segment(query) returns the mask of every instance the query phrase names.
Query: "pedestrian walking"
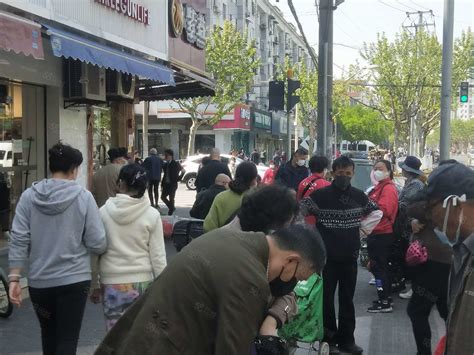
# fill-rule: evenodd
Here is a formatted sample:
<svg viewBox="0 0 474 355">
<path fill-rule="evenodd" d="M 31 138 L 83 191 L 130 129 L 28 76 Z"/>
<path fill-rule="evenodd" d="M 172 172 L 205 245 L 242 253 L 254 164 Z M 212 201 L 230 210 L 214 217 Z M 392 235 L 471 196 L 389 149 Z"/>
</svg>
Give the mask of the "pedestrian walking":
<svg viewBox="0 0 474 355">
<path fill-rule="evenodd" d="M 223 174 L 219 174 L 215 180 L 215 184 L 208 189 L 204 190 L 197 194 L 196 199 L 190 211 L 190 216 L 194 218 L 201 219 L 205 219 L 210 210 L 210 209 L 215 198 L 219 193 L 226 191 L 231 180 L 227 175 Z"/>
<path fill-rule="evenodd" d="M 108 152 L 110 163 L 96 172 L 93 177 L 92 186 L 91 191 L 99 208 L 104 205 L 108 198 L 115 197 L 117 190 L 117 181 L 120 170 L 128 161 L 126 155 L 123 154 L 123 149 L 119 151 L 119 148 L 111 148 Z"/>
<path fill-rule="evenodd" d="M 278 170 L 278 168 L 273 160 L 272 159 L 269 163 L 269 168 L 265 171 L 264 176 L 261 183 L 264 185 L 268 185 L 273 184 L 274 181 Z"/>
<path fill-rule="evenodd" d="M 289 162 L 286 163 L 279 167 L 275 180 L 276 182 L 293 189 L 296 192 L 300 183 L 309 176 L 309 171 L 305 165 L 308 157 L 308 152 L 305 148 L 300 148 L 294 152 Z"/>
<path fill-rule="evenodd" d="M 265 164 L 267 163 L 267 151 L 265 150 L 263 150 L 261 154 L 261 161 L 264 165 Z"/>
<path fill-rule="evenodd" d="M 229 160 L 228 168 L 231 174 L 231 177 L 232 179 L 235 178 L 236 169 L 237 167 L 236 162 L 236 158 L 232 156 Z"/>
<path fill-rule="evenodd" d="M 380 221 L 367 238 L 367 247 L 369 259 L 370 270 L 374 276 L 376 285 L 378 298 L 366 311 L 373 313 L 386 313 L 394 311 L 391 304 L 391 280 L 389 270 L 389 258 L 394 239 L 393 234 L 393 226 L 397 215 L 398 207 L 398 194 L 397 189 L 393 181 L 393 174 L 391 162 L 386 160 L 381 160 L 374 165 L 374 178 L 378 183 L 370 193 L 369 198 L 377 204 L 378 208 L 382 211 L 383 215 Z"/>
<path fill-rule="evenodd" d="M 90 253 L 101 254 L 106 250 L 106 240 L 104 228 L 99 216 L 99 211 L 91 193 L 77 183 L 78 169 L 83 160 L 81 152 L 68 145 L 58 143 L 49 150 L 49 167 L 53 177 L 35 183 L 22 194 L 17 205 L 10 236 L 9 249 L 10 272 L 9 277 L 9 293 L 12 302 L 20 307 L 22 300 L 22 290 L 19 282 L 22 273 L 26 268 L 29 288 L 29 295 L 41 327 L 42 350 L 44 354 L 75 354 L 91 280 Z"/>
<path fill-rule="evenodd" d="M 355 168 L 354 162 L 350 158 L 343 156 L 334 161 L 332 167 L 333 182 L 330 186 L 314 191 L 309 197 L 302 199 L 301 204 L 303 215 L 313 215 L 317 221 L 317 228 L 321 234 L 326 247 L 328 259 L 323 272 L 324 286 L 324 306 L 323 313 L 325 333 L 324 341 L 329 343 L 332 349 L 337 351 L 336 345 L 339 350 L 353 354 L 361 354 L 363 350 L 355 342 L 354 336 L 355 324 L 355 312 L 353 300 L 357 278 L 357 262 L 360 246 L 360 229 L 370 229 L 362 224 L 363 217 L 367 218 L 375 212 L 379 212 L 375 203 L 369 200 L 365 193 L 351 186 L 351 180 L 354 176 Z M 336 288 L 338 288 L 339 309 L 338 322 L 336 322 L 334 299 Z"/>
<path fill-rule="evenodd" d="M 148 185 L 148 193 L 151 206 L 158 208 L 159 206 L 159 187 L 161 179 L 163 162 L 161 158 L 157 154 L 157 149 L 153 147 L 150 151 L 150 156 L 146 158 L 143 164 L 144 168 L 146 169 L 149 180 Z"/>
<path fill-rule="evenodd" d="M 153 280 L 157 278 L 166 266 L 166 255 L 161 217 L 159 212 L 151 206 L 148 199 L 145 195 L 148 179 L 146 170 L 137 164 L 123 166 L 119 175 L 119 192 L 116 197 L 110 198 L 100 210 L 100 215 L 105 228 L 108 246 L 106 252 L 92 263 L 94 267 L 91 300 L 95 303 L 102 301 L 107 332 L 111 329 L 128 308 L 150 285 Z"/>
<path fill-rule="evenodd" d="M 407 156 L 404 162 L 400 162 L 399 166 L 402 170 L 402 174 L 406 179 L 405 184 L 399 196 L 399 207 L 397 219 L 394 244 L 391 258 L 390 259 L 390 272 L 392 276 L 392 282 L 395 288 L 403 291 L 398 295 L 404 299 L 410 299 L 412 295 L 412 288 L 406 288 L 407 274 L 406 272 L 405 257 L 412 231 L 412 224 L 410 219 L 407 214 L 407 209 L 408 203 L 413 196 L 424 188 L 426 179 L 420 168 L 422 164 L 420 160 L 413 156 Z"/>
<path fill-rule="evenodd" d="M 237 167 L 235 179 L 229 183 L 229 190 L 221 193 L 215 198 L 209 212 L 204 221 L 204 231 L 208 232 L 226 225 L 231 217 L 234 216 L 240 207 L 243 196 L 249 189 L 256 186 L 258 173 L 255 164 L 248 162 L 242 162 Z"/>
<path fill-rule="evenodd" d="M 214 183 L 216 176 L 222 173 L 232 178 L 232 176 L 226 163 L 221 162 L 221 158 L 219 149 L 213 148 L 210 155 L 210 160 L 207 164 L 202 166 L 197 175 L 196 180 L 196 187 L 197 193 L 201 192 L 204 189 L 208 189 Z"/>
<path fill-rule="evenodd" d="M 238 153 L 237 157 L 244 161 L 247 160 L 247 159 L 244 148 L 240 148 L 239 152 Z"/>
<path fill-rule="evenodd" d="M 474 304 L 474 171 L 460 163 L 447 163 L 441 165 L 432 172 L 428 180 L 428 185 L 418 194 L 414 197 L 414 201 L 426 201 L 426 214 L 435 226 L 434 231 L 438 239 L 443 243 L 452 247 L 453 257 L 449 279 L 448 300 L 449 307 L 448 311 L 446 345 L 446 354 L 474 354 L 474 328 L 472 324 L 472 319 Z"/>
<path fill-rule="evenodd" d="M 273 160 L 277 168 L 278 167 L 280 166 L 282 162 L 281 161 L 281 155 L 279 150 L 276 150 L 275 152 L 272 160 Z"/>
<path fill-rule="evenodd" d="M 423 202 L 416 202 L 408 205 L 407 214 L 412 221 L 413 231 L 411 243 L 417 243 L 427 252 L 427 260 L 418 259 L 418 263 L 409 268 L 409 272 L 412 282 L 412 286 L 413 294 L 408 304 L 407 313 L 410 318 L 417 347 L 417 353 L 423 355 L 431 355 L 431 330 L 429 320 L 431 310 L 435 304 L 439 314 L 446 322 L 448 314 L 448 307 L 447 303 L 449 276 L 453 252 L 449 245 L 443 244 L 436 236 L 434 229 L 435 227 L 426 214 L 426 204 Z"/>
<path fill-rule="evenodd" d="M 175 204 L 175 198 L 176 192 L 178 188 L 178 183 L 184 175 L 185 171 L 180 164 L 180 163 L 174 160 L 174 151 L 168 148 L 165 152 L 165 157 L 164 172 L 162 186 L 162 200 L 168 208 L 168 215 L 171 216 L 176 211 Z"/>
<path fill-rule="evenodd" d="M 305 280 L 315 273 L 321 272 L 325 258 L 324 246 L 317 232 L 300 225 L 294 225 L 269 234 L 219 229 L 198 238 L 180 252 L 141 298 L 134 303 L 107 335 L 96 351 L 96 355 L 109 354 L 145 355 L 158 353 L 170 355 L 190 353 L 195 354 L 249 354 L 267 311 L 271 297 L 270 283 L 275 280 L 287 281 L 293 278 Z"/>
<path fill-rule="evenodd" d="M 307 197 L 317 190 L 331 185 L 332 184 L 325 179 L 326 172 L 329 165 L 329 161 L 326 157 L 322 156 L 313 156 L 309 161 L 309 167 L 311 175 L 300 182 L 297 192 L 297 199 L 300 200 L 303 198 Z"/>
<path fill-rule="evenodd" d="M 250 161 L 257 165 L 260 163 L 260 155 L 257 150 L 258 149 L 254 148 L 252 154 L 251 152 Z"/>
</svg>

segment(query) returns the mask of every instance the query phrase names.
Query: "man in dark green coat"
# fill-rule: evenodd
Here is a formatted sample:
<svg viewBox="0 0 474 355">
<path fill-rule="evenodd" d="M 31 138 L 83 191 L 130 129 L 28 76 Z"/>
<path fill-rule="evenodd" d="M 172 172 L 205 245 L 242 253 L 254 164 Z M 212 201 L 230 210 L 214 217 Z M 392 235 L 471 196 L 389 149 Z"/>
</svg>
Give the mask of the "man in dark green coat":
<svg viewBox="0 0 474 355">
<path fill-rule="evenodd" d="M 176 354 L 209 355 L 215 354 L 236 355 L 250 354 L 253 341 L 266 314 L 275 284 L 296 279 L 305 280 L 316 272 L 320 273 L 325 263 L 326 255 L 323 242 L 316 230 L 300 225 L 294 225 L 271 234 L 218 229 L 193 241 L 176 256 L 143 296 L 137 300 L 110 331 L 97 350 L 95 354 L 141 354 L 172 355 Z"/>
</svg>

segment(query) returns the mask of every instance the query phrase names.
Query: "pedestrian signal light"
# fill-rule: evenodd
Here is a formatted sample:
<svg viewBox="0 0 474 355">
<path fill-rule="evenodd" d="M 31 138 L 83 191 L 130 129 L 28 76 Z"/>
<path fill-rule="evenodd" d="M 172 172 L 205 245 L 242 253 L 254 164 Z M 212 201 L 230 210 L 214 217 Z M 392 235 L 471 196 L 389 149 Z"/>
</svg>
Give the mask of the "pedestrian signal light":
<svg viewBox="0 0 474 355">
<path fill-rule="evenodd" d="M 467 103 L 469 99 L 469 83 L 467 82 L 461 82 L 460 87 L 460 102 L 463 103 Z"/>
</svg>

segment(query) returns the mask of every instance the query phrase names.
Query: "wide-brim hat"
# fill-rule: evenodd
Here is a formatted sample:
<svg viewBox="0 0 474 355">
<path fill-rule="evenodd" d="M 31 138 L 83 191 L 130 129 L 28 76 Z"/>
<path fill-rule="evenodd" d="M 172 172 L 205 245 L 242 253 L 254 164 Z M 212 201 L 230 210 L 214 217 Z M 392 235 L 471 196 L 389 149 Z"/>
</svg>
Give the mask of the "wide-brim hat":
<svg viewBox="0 0 474 355">
<path fill-rule="evenodd" d="M 430 175 L 427 184 L 424 189 L 413 195 L 410 199 L 412 202 L 419 201 L 442 200 L 451 195 L 460 196 L 465 195 L 468 200 L 474 199 L 474 171 L 459 162 L 440 165 Z"/>
<path fill-rule="evenodd" d="M 423 175 L 423 173 L 420 169 L 422 162 L 417 157 L 413 156 L 407 156 L 404 162 L 400 162 L 399 165 L 400 168 L 408 172 L 413 173 L 419 175 Z"/>
</svg>

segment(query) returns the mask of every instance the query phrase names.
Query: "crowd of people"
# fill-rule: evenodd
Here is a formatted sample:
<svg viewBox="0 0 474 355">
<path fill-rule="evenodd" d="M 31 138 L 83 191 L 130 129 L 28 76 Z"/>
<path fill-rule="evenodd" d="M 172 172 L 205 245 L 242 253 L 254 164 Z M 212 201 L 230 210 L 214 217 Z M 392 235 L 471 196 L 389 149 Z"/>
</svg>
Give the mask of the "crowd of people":
<svg viewBox="0 0 474 355">
<path fill-rule="evenodd" d="M 472 318 L 474 305 L 474 171 L 453 160 L 445 161 L 426 178 L 420 169 L 421 161 L 409 155 L 400 166 L 406 181 L 401 192 L 393 182 L 393 162 L 382 159 L 374 164 L 371 176 L 374 186 L 366 192 L 351 186 L 355 172 L 355 163 L 348 156 L 341 156 L 330 163 L 326 157 L 310 156 L 305 149 L 297 149 L 288 159 L 279 153 L 272 157 L 264 177 L 259 181 L 257 166 L 267 156 L 254 151 L 248 160 L 241 149 L 244 161 L 233 165 L 222 162 L 219 150 L 215 148 L 202 163 L 196 179 L 197 195 L 190 216 L 203 220 L 205 234 L 194 240 L 167 265 L 161 217 L 157 208 L 160 183 L 162 187 L 161 197 L 171 215 L 175 210 L 174 198 L 183 170 L 169 149 L 162 160 L 153 148 L 143 163 L 135 158 L 130 163 L 122 149 L 110 149 L 110 163 L 95 174 L 91 193 L 75 182 L 82 159 L 81 152 L 67 145 L 57 144 L 49 150 L 50 178 L 36 183 L 22 194 L 13 222 L 9 253 L 10 271 L 9 276 L 11 301 L 19 305 L 22 301 L 19 279 L 26 268 L 31 299 L 40 324 L 44 354 L 75 354 L 87 296 L 95 303 L 102 302 L 108 332 L 95 354 L 255 354 L 257 344 L 268 344 L 272 350 L 278 342 L 278 330 L 298 312 L 298 299 L 293 290 L 298 282 L 317 274 L 323 276 L 323 341 L 330 345 L 331 353 L 361 354 L 363 350 L 355 341 L 356 320 L 354 303 L 361 238 L 366 238 L 369 257 L 368 269 L 373 274 L 376 292 L 373 303 L 367 303 L 367 312 L 386 314 L 393 312 L 392 294 L 411 282 L 411 289 L 400 294 L 409 299 L 407 312 L 412 324 L 417 354 L 432 354 L 429 314 L 435 304 L 446 324 L 445 354 L 474 354 Z"/>
</svg>

